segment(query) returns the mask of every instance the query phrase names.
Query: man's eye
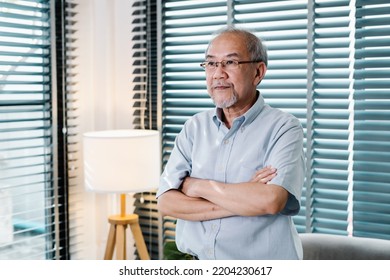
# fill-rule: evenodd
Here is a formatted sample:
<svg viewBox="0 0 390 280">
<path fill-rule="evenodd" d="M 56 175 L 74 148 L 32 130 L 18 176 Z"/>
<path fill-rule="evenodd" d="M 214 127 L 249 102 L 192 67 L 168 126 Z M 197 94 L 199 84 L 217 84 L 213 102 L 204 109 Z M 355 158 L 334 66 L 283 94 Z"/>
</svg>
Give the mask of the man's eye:
<svg viewBox="0 0 390 280">
<path fill-rule="evenodd" d="M 234 61 L 232 60 L 227 60 L 226 62 L 225 60 L 225 65 L 233 65 L 234 63 Z"/>
<path fill-rule="evenodd" d="M 216 62 L 210 61 L 208 63 L 207 61 L 207 66 L 214 67 L 216 64 Z"/>
</svg>

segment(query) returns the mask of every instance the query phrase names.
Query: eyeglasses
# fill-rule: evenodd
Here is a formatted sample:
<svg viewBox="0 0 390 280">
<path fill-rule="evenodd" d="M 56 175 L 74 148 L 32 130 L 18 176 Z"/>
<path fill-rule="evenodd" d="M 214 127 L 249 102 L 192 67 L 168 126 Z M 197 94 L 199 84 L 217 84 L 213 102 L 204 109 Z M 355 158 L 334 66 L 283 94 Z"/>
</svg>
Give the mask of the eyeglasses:
<svg viewBox="0 0 390 280">
<path fill-rule="evenodd" d="M 206 61 L 200 64 L 200 66 L 206 70 L 214 70 L 218 67 L 219 63 L 225 70 L 232 70 L 238 68 L 239 63 L 240 64 L 255 63 L 261 62 L 261 60 L 255 61 L 244 61 L 228 60 L 224 60 L 219 62 L 211 61 Z"/>
</svg>

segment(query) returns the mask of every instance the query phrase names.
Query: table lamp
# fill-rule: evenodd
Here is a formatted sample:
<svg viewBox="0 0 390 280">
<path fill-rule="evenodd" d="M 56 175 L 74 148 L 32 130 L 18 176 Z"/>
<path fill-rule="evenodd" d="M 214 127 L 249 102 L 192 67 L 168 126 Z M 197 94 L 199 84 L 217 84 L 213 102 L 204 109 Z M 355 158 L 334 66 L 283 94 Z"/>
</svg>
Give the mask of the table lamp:
<svg viewBox="0 0 390 280">
<path fill-rule="evenodd" d="M 150 259 L 138 220 L 139 218 L 137 214 L 126 214 L 126 193 L 132 193 L 149 191 L 157 188 L 160 174 L 161 159 L 160 152 L 160 136 L 158 131 L 152 130 L 131 129 L 129 130 L 108 130 L 89 132 L 83 134 L 84 177 L 86 191 L 92 191 L 102 193 L 116 193 L 120 194 L 120 214 L 109 216 L 108 220 L 110 224 L 110 228 L 105 253 L 104 259 L 111 259 L 115 248 L 117 259 L 126 259 L 126 228 L 129 225 L 135 241 L 137 250 L 139 255 L 142 260 Z"/>
</svg>

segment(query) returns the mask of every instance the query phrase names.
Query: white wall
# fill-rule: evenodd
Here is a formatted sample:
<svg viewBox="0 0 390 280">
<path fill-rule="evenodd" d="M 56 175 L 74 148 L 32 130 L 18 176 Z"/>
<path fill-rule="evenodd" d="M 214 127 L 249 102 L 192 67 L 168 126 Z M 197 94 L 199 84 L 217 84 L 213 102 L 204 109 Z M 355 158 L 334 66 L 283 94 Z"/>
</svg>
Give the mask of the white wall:
<svg viewBox="0 0 390 280">
<path fill-rule="evenodd" d="M 132 128 L 131 72 L 131 23 L 130 19 L 131 11 L 131 1 L 121 0 L 77 0 L 78 4 L 77 27 L 78 31 L 76 35 L 78 39 L 76 43 L 78 56 L 77 61 L 78 82 L 76 86 L 78 93 L 79 100 L 80 132 L 114 129 Z M 108 230 L 107 216 L 111 214 L 116 214 L 119 210 L 118 200 L 117 196 L 81 192 L 84 203 L 83 240 L 83 252 L 79 258 L 86 259 L 103 259 Z M 83 171 L 80 167 L 78 176 L 83 176 Z M 131 239 L 128 240 L 129 247 L 133 248 Z M 127 205 L 132 205 L 132 201 L 128 201 Z M 128 257 L 133 255 L 129 250 Z"/>
</svg>

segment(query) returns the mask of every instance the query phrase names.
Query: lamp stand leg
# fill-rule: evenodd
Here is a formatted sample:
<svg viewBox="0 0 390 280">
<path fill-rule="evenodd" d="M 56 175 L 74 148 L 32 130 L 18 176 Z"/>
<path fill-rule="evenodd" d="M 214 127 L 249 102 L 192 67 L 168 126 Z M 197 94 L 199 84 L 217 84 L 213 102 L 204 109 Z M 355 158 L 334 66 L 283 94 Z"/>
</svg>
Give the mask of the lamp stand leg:
<svg viewBox="0 0 390 280">
<path fill-rule="evenodd" d="M 116 241 L 116 228 L 115 224 L 111 224 L 107 241 L 105 253 L 104 258 L 105 260 L 109 260 L 112 259 Z"/>
<path fill-rule="evenodd" d="M 142 233 L 140 226 L 138 222 L 138 217 L 137 220 L 131 223 L 130 224 L 131 229 L 136 245 L 137 250 L 141 260 L 148 260 L 150 259 Z"/>
<path fill-rule="evenodd" d="M 106 260 L 112 259 L 114 250 L 116 247 L 116 256 L 118 260 L 126 260 L 126 229 L 129 224 L 134 238 L 137 250 L 141 260 L 151 260 L 148 252 L 146 246 L 139 223 L 137 214 L 132 214 L 123 216 L 119 215 L 110 216 L 109 218 L 110 228 L 104 258 Z"/>
<path fill-rule="evenodd" d="M 125 246 L 125 230 L 124 225 L 116 225 L 116 240 L 117 238 L 116 245 L 116 255 L 118 260 L 124 260 L 126 259 L 125 254 L 126 249 Z"/>
</svg>

